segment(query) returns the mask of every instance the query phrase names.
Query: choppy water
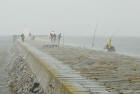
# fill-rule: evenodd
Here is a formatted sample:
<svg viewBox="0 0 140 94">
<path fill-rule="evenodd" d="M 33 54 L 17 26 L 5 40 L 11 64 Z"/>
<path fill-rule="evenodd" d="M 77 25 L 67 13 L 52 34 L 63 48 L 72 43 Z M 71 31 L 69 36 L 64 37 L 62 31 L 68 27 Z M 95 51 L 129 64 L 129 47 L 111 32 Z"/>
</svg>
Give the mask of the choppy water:
<svg viewBox="0 0 140 94">
<path fill-rule="evenodd" d="M 9 48 L 9 47 L 12 43 L 12 36 L 0 36 L 0 48 Z"/>
<path fill-rule="evenodd" d="M 8 48 L 9 50 L 11 43 L 12 45 L 12 37 L 8 36 L 1 36 L 0 39 L 0 94 L 10 94 L 9 91 L 7 83 L 9 82 L 7 82 L 8 80 L 8 75 L 6 71 L 5 71 L 8 61 L 7 63 L 8 53 Z"/>
<path fill-rule="evenodd" d="M 112 45 L 115 46 L 116 50 L 117 53 L 128 54 L 126 55 L 140 56 L 140 37 L 114 37 L 112 40 Z M 81 37 L 67 36 L 66 35 L 64 40 L 66 44 L 74 45 L 77 46 L 89 48 L 92 48 L 91 43 L 92 45 L 92 38 L 90 37 L 85 37 L 87 36 Z M 95 45 L 94 47 L 95 49 L 104 50 L 104 45 L 105 47 L 106 41 L 107 39 L 104 37 L 96 37 L 95 41 Z"/>
</svg>

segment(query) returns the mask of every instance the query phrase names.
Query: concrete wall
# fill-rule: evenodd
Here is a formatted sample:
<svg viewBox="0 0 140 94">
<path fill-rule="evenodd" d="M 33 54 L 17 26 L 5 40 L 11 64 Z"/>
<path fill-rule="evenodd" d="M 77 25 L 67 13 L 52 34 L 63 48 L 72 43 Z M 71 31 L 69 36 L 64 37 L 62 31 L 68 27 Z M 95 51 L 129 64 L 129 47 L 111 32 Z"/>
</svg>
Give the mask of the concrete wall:
<svg viewBox="0 0 140 94">
<path fill-rule="evenodd" d="M 41 85 L 47 93 L 48 94 L 108 94 L 104 87 L 98 85 L 98 83 L 93 81 L 90 81 L 80 76 L 79 73 L 78 73 L 70 68 L 69 66 L 65 65 L 61 62 L 48 55 L 41 52 L 35 48 L 29 45 L 30 44 L 23 43 L 19 41 L 18 40 L 14 46 L 16 46 L 16 50 L 18 50 L 19 55 L 23 55 L 26 61 L 29 65 L 32 70 L 32 71 L 37 77 Z"/>
</svg>

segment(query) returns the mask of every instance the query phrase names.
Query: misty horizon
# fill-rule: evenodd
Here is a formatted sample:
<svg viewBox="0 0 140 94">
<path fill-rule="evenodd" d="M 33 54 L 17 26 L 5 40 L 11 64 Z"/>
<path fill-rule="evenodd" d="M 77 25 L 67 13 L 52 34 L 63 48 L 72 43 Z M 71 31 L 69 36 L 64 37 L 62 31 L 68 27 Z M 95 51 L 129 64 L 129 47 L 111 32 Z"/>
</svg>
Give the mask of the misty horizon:
<svg viewBox="0 0 140 94">
<path fill-rule="evenodd" d="M 0 2 L 0 9 L 1 13 L 0 18 L 0 35 L 8 35 L 21 34 L 24 30 L 24 26 L 27 25 L 28 29 L 29 27 L 31 33 L 35 35 L 37 34 L 44 35 L 48 35 L 50 31 L 54 30 L 56 32 L 62 32 L 64 35 L 69 36 L 92 36 L 96 26 L 96 23 L 98 26 L 96 35 L 99 36 L 109 36 L 113 34 L 116 36 L 135 36 L 139 37 L 140 35 L 140 26 L 139 28 L 140 20 L 140 10 L 139 12 L 140 6 L 140 1 L 138 0 L 106 0 L 72 0 L 68 1 L 64 0 L 60 1 L 56 0 L 46 1 L 48 0 L 26 0 L 22 1 L 18 0 L 6 0 Z"/>
</svg>

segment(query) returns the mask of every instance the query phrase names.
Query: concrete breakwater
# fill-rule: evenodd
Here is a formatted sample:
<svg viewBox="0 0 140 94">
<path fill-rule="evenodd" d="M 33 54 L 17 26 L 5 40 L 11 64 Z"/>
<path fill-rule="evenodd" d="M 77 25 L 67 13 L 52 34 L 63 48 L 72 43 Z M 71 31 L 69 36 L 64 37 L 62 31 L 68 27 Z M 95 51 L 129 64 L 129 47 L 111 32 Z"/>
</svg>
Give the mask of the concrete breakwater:
<svg viewBox="0 0 140 94">
<path fill-rule="evenodd" d="M 97 83 L 99 82 L 89 80 L 84 77 L 80 76 L 79 72 L 76 71 L 71 69 L 70 67 L 66 65 L 47 54 L 42 52 L 26 43 L 23 43 L 19 41 L 15 43 L 15 44 L 11 50 L 11 57 L 9 68 L 9 86 L 13 94 L 25 94 L 23 93 L 32 94 L 109 94 L 109 93 L 104 86 L 101 86 Z"/>
<path fill-rule="evenodd" d="M 23 43 L 19 41 L 13 46 L 12 53 L 13 57 L 18 57 L 17 61 L 22 63 L 13 64 L 11 63 L 13 66 L 20 66 L 22 68 L 21 66 L 23 61 L 26 62 L 26 66 L 25 70 L 29 71 L 29 77 L 31 77 L 36 80 L 30 81 L 31 83 L 30 87 L 27 88 L 28 92 L 32 88 L 34 87 L 34 83 L 38 83 L 39 88 L 35 88 L 44 94 L 140 94 L 140 59 L 128 56 L 116 54 L 114 53 L 109 53 L 100 51 L 96 51 L 88 49 L 79 48 L 67 46 L 53 47 L 44 46 L 47 44 L 48 45 L 46 41 L 36 40 L 30 40 Z M 16 68 L 8 68 L 13 70 L 15 69 L 20 70 L 20 68 L 18 67 Z M 18 73 L 22 75 L 22 72 Z M 10 76 L 14 78 L 16 76 Z M 23 85 L 19 88 L 24 87 Z M 11 58 L 11 62 L 13 61 Z M 9 74 L 13 71 L 10 71 L 10 73 Z M 18 76 L 21 77 L 21 75 Z M 27 78 L 28 80 L 28 75 Z"/>
<path fill-rule="evenodd" d="M 81 76 L 85 77 L 86 79 L 90 79 L 90 81 L 98 82 L 100 85 L 106 87 L 106 90 L 112 94 L 140 94 L 140 59 L 138 58 L 118 54 L 92 50 L 88 49 L 78 48 L 67 46 L 62 46 L 58 48 L 50 48 L 43 46 L 47 44 L 47 41 L 36 40 L 34 41 L 28 41 L 29 44 L 32 45 L 41 51 L 45 53 L 50 55 L 59 60 L 64 64 L 67 65 L 77 72 L 79 72 Z M 94 84 L 90 85 L 93 86 L 94 86 Z"/>
<path fill-rule="evenodd" d="M 14 61 L 11 66 L 13 68 L 9 69 L 8 73 L 9 75 L 8 74 L 9 78 L 9 88 L 12 94 L 46 94 L 43 89 L 40 85 L 40 84 L 36 78 L 36 75 L 33 73 L 32 72 L 30 68 L 26 62 L 25 61 L 23 57 L 19 56 L 14 60 Z"/>
<path fill-rule="evenodd" d="M 8 70 L 8 83 L 9 89 L 11 93 L 12 94 L 46 94 L 40 84 L 38 80 L 37 79 L 36 75 L 34 74 L 26 61 L 26 59 L 23 53 L 21 53 L 19 48 L 15 44 L 11 49 L 9 57 L 9 64 L 7 65 L 7 69 L 5 70 Z"/>
</svg>

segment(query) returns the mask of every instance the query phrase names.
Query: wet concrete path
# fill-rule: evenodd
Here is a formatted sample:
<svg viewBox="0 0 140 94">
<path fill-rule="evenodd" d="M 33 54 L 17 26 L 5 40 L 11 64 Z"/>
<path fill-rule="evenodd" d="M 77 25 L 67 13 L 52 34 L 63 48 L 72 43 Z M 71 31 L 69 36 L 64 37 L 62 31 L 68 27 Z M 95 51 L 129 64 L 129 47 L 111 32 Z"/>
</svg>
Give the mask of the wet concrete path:
<svg viewBox="0 0 140 94">
<path fill-rule="evenodd" d="M 30 44 L 37 48 L 41 51 L 50 55 L 68 65 L 73 69 L 79 72 L 80 72 L 81 76 L 86 77 L 86 78 L 91 80 L 95 80 L 100 83 L 101 86 L 104 86 L 108 89 L 106 90 L 112 93 L 110 94 L 140 94 L 140 59 L 135 57 L 132 57 L 115 53 L 110 53 L 101 51 L 97 51 L 88 49 L 79 48 L 68 46 L 64 46 L 57 48 L 51 48 L 44 46 L 48 42 L 37 40 L 35 41 L 30 41 L 29 44 Z"/>
</svg>

